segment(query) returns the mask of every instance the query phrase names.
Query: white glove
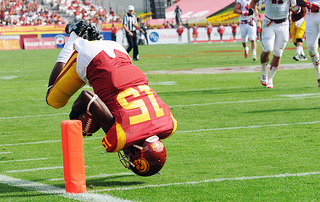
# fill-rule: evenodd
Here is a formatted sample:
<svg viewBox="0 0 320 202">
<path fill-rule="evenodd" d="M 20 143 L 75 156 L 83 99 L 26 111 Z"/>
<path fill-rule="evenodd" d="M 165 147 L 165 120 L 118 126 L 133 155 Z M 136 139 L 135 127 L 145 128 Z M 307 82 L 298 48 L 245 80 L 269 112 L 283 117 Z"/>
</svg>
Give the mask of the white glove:
<svg viewBox="0 0 320 202">
<path fill-rule="evenodd" d="M 301 11 L 301 7 L 297 5 L 293 6 L 292 7 L 292 11 L 295 13 L 299 13 Z"/>
<path fill-rule="evenodd" d="M 295 22 L 294 22 L 296 26 L 296 27 L 300 27 L 304 21 L 305 19 L 302 17 L 301 19 Z"/>
</svg>

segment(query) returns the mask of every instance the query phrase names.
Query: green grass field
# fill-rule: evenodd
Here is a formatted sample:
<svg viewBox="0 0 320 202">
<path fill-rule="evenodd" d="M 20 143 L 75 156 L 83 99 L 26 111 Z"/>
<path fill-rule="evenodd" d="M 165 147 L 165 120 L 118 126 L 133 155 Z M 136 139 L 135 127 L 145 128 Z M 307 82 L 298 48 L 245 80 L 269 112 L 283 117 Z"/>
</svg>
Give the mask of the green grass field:
<svg viewBox="0 0 320 202">
<path fill-rule="evenodd" d="M 168 156 L 167 161 L 160 174 L 149 177 L 140 177 L 123 168 L 115 153 L 106 153 L 101 143 L 104 134 L 101 129 L 91 137 L 84 137 L 84 144 L 87 184 L 87 195 L 54 194 L 54 190 L 64 190 L 62 150 L 60 128 L 60 123 L 68 118 L 72 103 L 79 92 L 71 98 L 70 103 L 61 109 L 53 109 L 46 104 L 45 97 L 49 75 L 61 49 L 56 50 L 4 51 L 0 52 L 0 130 L 0 201 L 95 201 L 112 200 L 149 201 L 318 201 L 320 197 L 320 163 L 319 154 L 320 146 L 319 89 L 316 82 L 316 74 L 313 68 L 294 70 L 281 70 L 281 66 L 274 79 L 274 89 L 267 89 L 260 84 L 260 72 L 224 74 L 198 74 L 194 75 L 174 74 L 147 74 L 151 86 L 170 107 L 174 116 L 178 121 L 178 130 L 173 136 L 163 141 L 166 147 Z M 215 43 L 209 44 L 160 45 L 156 46 L 139 46 L 141 60 L 133 63 L 144 71 L 185 69 L 260 65 L 260 61 L 252 62 L 251 57 L 244 59 L 241 43 Z M 283 56 L 282 64 L 303 64 L 293 60 L 294 46 L 289 42 Z M 258 53 L 262 50 L 259 42 Z"/>
</svg>

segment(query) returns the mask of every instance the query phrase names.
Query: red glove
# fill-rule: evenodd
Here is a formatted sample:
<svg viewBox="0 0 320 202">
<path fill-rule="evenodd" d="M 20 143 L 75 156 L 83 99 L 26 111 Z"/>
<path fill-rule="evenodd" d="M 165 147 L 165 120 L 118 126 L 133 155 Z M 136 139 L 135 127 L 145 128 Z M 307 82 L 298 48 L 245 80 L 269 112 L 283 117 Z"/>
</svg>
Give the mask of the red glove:
<svg viewBox="0 0 320 202">
<path fill-rule="evenodd" d="M 243 12 L 245 11 L 241 11 L 241 15 L 242 13 L 243 15 L 248 16 L 249 12 L 248 14 L 248 11 Z"/>
<path fill-rule="evenodd" d="M 305 5 L 305 7 L 310 8 L 308 9 L 312 9 L 310 10 L 314 12 L 319 12 L 320 6 L 320 4 L 317 2 L 306 2 Z"/>
</svg>

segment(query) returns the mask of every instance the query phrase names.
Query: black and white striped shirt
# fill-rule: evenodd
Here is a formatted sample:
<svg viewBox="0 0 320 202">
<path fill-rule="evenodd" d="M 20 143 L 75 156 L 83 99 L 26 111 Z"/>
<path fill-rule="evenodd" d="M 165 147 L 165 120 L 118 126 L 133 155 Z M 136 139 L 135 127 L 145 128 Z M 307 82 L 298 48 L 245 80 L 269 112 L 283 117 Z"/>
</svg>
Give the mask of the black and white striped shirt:
<svg viewBox="0 0 320 202">
<path fill-rule="evenodd" d="M 131 16 L 127 14 L 123 17 L 122 23 L 127 26 L 127 27 L 130 31 L 134 31 L 136 30 L 135 26 L 132 25 L 137 23 L 137 20 L 135 16 L 133 15 Z"/>
</svg>

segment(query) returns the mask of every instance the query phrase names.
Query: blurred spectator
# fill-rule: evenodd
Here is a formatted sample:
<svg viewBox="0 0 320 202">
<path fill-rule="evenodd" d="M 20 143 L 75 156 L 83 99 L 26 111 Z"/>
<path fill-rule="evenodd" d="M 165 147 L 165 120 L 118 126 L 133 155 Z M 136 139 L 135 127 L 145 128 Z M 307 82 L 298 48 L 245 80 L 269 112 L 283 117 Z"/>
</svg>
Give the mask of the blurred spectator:
<svg viewBox="0 0 320 202">
<path fill-rule="evenodd" d="M 178 28 L 177 26 L 178 39 L 178 43 L 181 44 L 182 44 L 182 34 L 184 31 L 184 27 L 183 27 L 181 22 L 180 21 Z"/>
<path fill-rule="evenodd" d="M 174 10 L 175 14 L 176 24 L 179 25 L 180 21 L 182 23 L 181 19 L 181 15 L 182 11 L 179 6 L 180 5 L 177 5 L 175 11 Z"/>
<path fill-rule="evenodd" d="M 232 28 L 233 42 L 236 42 L 236 37 L 237 27 L 238 27 L 236 23 L 235 22 L 234 20 L 231 27 Z"/>
<path fill-rule="evenodd" d="M 113 21 L 111 29 L 111 35 L 112 41 L 116 41 L 116 34 L 118 30 L 118 29 L 115 25 Z"/>
<path fill-rule="evenodd" d="M 218 29 L 217 30 L 220 36 L 220 42 L 223 43 L 223 36 L 225 29 L 225 27 L 221 24 L 223 23 L 220 23 Z"/>
<path fill-rule="evenodd" d="M 207 32 L 208 39 L 208 43 L 211 43 L 211 40 L 212 26 L 211 24 L 208 20 L 206 28 Z"/>
<path fill-rule="evenodd" d="M 197 43 L 198 33 L 198 27 L 196 23 L 194 23 L 193 28 L 192 37 L 193 35 L 194 43 Z"/>
<path fill-rule="evenodd" d="M 160 28 L 161 29 L 165 29 L 165 24 L 164 22 Z"/>
<path fill-rule="evenodd" d="M 169 24 L 169 20 L 168 22 L 167 20 L 165 28 L 167 29 L 171 29 L 172 27 L 170 23 Z"/>
</svg>

